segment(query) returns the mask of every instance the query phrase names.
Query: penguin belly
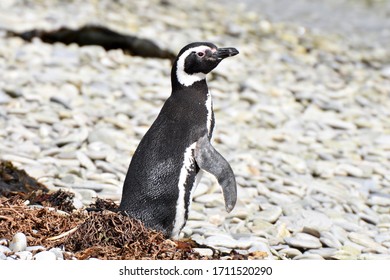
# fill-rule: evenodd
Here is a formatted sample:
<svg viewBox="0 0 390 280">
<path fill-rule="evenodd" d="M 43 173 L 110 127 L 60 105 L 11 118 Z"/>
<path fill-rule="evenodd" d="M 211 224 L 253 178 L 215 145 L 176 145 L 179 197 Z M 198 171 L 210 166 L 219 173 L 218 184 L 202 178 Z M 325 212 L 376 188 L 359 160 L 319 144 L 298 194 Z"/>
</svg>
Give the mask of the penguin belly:
<svg viewBox="0 0 390 280">
<path fill-rule="evenodd" d="M 173 228 L 171 235 L 174 237 L 178 236 L 181 230 L 184 226 L 188 218 L 188 212 L 191 204 L 192 198 L 192 194 L 196 186 L 197 181 L 197 176 L 199 173 L 199 168 L 196 163 L 195 158 L 195 154 L 196 142 L 187 147 L 183 156 L 183 160 L 182 167 L 180 171 L 178 186 L 178 197 L 176 207 L 176 213 Z"/>
</svg>

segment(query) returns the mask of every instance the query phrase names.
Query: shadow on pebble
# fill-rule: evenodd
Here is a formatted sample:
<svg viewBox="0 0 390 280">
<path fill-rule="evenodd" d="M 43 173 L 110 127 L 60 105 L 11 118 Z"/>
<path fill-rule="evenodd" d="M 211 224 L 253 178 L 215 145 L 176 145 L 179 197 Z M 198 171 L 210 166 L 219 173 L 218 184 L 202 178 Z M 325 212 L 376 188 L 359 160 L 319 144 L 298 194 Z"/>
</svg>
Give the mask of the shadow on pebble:
<svg viewBox="0 0 390 280">
<path fill-rule="evenodd" d="M 157 44 L 150 40 L 141 38 L 134 36 L 122 34 L 102 26 L 91 25 L 87 25 L 76 29 L 70 29 L 65 27 L 52 31 L 47 31 L 35 29 L 19 33 L 11 31 L 8 31 L 8 36 L 16 36 L 30 42 L 34 37 L 38 37 L 44 42 L 52 44 L 56 42 L 61 42 L 67 45 L 74 43 L 78 44 L 79 46 L 94 45 L 98 45 L 102 47 L 106 50 L 117 49 L 122 49 L 124 53 L 136 56 L 159 58 L 172 60 L 176 57 L 172 52 L 160 48 Z"/>
</svg>

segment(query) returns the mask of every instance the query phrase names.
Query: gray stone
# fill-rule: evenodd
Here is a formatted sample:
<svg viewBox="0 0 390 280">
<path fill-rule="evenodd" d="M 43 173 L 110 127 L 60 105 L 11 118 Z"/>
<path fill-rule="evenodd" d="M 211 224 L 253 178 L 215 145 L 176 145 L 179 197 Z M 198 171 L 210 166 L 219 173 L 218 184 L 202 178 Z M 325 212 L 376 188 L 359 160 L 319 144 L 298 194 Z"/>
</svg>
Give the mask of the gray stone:
<svg viewBox="0 0 390 280">
<path fill-rule="evenodd" d="M 54 253 L 56 257 L 57 260 L 62 260 L 64 259 L 63 254 L 63 250 L 62 250 L 59 248 L 52 248 L 48 251 Z"/>
<path fill-rule="evenodd" d="M 246 249 L 250 248 L 253 242 L 252 241 L 244 240 L 237 240 L 229 236 L 225 235 L 221 235 L 217 236 L 216 235 L 206 238 L 205 243 L 206 244 L 212 247 L 220 247 L 231 248 L 242 249 Z"/>
<path fill-rule="evenodd" d="M 253 242 L 251 246 L 248 250 L 249 253 L 256 252 L 263 252 L 267 253 L 268 257 L 271 257 L 272 255 L 270 246 L 265 241 L 263 242 L 258 240 Z"/>
<path fill-rule="evenodd" d="M 26 250 L 27 244 L 27 239 L 24 233 L 18 232 L 13 237 L 12 241 L 10 242 L 9 247 L 13 252 L 18 252 Z"/>
<path fill-rule="evenodd" d="M 374 236 L 374 240 L 379 243 L 382 243 L 387 241 L 390 242 L 390 232 L 383 232 L 385 233 L 381 233 L 378 235 Z"/>
<path fill-rule="evenodd" d="M 322 213 L 316 211 L 308 210 L 303 210 L 294 215 L 288 216 L 283 216 L 279 218 L 279 221 L 287 224 L 288 229 L 295 231 L 301 231 L 305 227 L 314 229 L 320 232 L 325 231 L 330 229 L 332 225 L 332 221 L 328 217 Z"/>
<path fill-rule="evenodd" d="M 341 243 L 332 233 L 328 232 L 322 232 L 320 238 L 321 243 L 325 244 L 324 245 L 329 247 L 338 249 L 341 248 L 342 244 Z"/>
<path fill-rule="evenodd" d="M 334 248 L 322 248 L 318 249 L 312 249 L 305 252 L 306 253 L 310 254 L 319 255 L 324 258 L 326 259 L 330 259 L 335 255 L 338 250 Z"/>
<path fill-rule="evenodd" d="M 240 59 L 227 60 L 219 66 L 209 84 L 213 97 L 217 126 L 213 140 L 216 147 L 227 159 L 235 173 L 238 186 L 238 206 L 230 213 L 225 213 L 222 192 L 212 176 L 205 176 L 194 195 L 189 222 L 183 231 L 205 243 L 216 244 L 226 252 L 236 249 L 243 253 L 252 250 L 270 251 L 270 258 L 304 258 L 359 259 L 383 258 L 389 254 L 390 241 L 386 236 L 390 229 L 389 123 L 390 117 L 388 44 L 361 36 L 332 37 L 327 34 L 316 34 L 303 23 L 297 28 L 282 22 L 278 24 L 265 20 L 263 14 L 272 0 L 263 5 L 252 5 L 250 14 L 232 5 L 213 4 L 202 10 L 196 1 L 169 1 L 169 9 L 161 16 L 161 0 L 150 0 L 148 8 L 133 1 L 121 1 L 120 12 L 125 20 L 119 23 L 113 15 L 118 14 L 118 5 L 107 4 L 108 15 L 104 19 L 107 25 L 125 30 L 141 30 L 146 37 L 157 38 L 160 45 L 176 51 L 193 36 L 193 29 L 178 33 L 176 27 L 198 26 L 196 37 L 218 37 L 217 44 L 227 40 L 234 46 L 241 46 Z M 105 51 L 102 47 L 42 43 L 38 38 L 26 43 L 19 38 L 5 36 L 4 30 L 0 33 L 0 160 L 9 160 L 51 188 L 60 187 L 76 192 L 75 205 L 79 208 L 92 201 L 93 196 L 110 197 L 119 200 L 128 165 L 139 142 L 153 122 L 170 92 L 170 65 L 167 59 L 149 59 L 126 55 L 120 50 Z M 32 14 L 40 19 L 30 27 L 50 30 L 59 25 L 81 26 L 92 18 L 100 18 L 96 9 L 91 9 L 89 2 L 76 0 L 79 14 L 69 19 L 69 6 L 58 8 L 55 1 L 45 1 L 45 5 L 26 5 L 13 0 L 0 1 L 7 16 L 0 19 L 4 29 L 24 30 Z M 283 238 L 294 238 L 302 232 L 318 238 L 324 249 L 289 248 Z M 220 16 L 231 15 L 233 24 L 209 26 L 206 19 L 211 15 Z M 159 28 L 145 27 L 149 18 L 158 19 Z M 248 235 L 264 237 L 264 241 L 251 239 Z M 348 24 L 354 20 L 334 21 L 340 24 Z M 189 16 L 187 12 L 195 8 L 198 12 Z M 19 259 L 15 253 L 7 259 Z M 367 17 L 355 14 L 361 21 Z M 262 12 L 252 12 L 261 6 Z M 264 36 L 254 36 L 253 30 Z M 49 14 L 56 14 L 55 22 Z"/>
<path fill-rule="evenodd" d="M 340 221 L 337 221 L 335 224 L 339 226 L 345 230 L 345 231 L 352 232 L 360 231 L 361 229 L 361 227 L 355 222 L 351 222 L 344 219 Z"/>
<path fill-rule="evenodd" d="M 89 134 L 88 135 L 88 130 L 85 128 L 80 128 L 79 131 L 59 139 L 54 143 L 58 146 L 63 146 L 72 143 L 77 143 L 75 144 L 83 143 L 87 138 Z"/>
<path fill-rule="evenodd" d="M 336 119 L 325 119 L 324 122 L 331 127 L 336 129 L 347 130 L 351 130 L 356 129 L 356 126 L 352 123 Z"/>
<path fill-rule="evenodd" d="M 37 254 L 33 256 L 35 257 L 32 259 L 37 260 L 42 260 L 47 261 L 54 260 L 58 259 L 56 258 L 56 254 L 52 252 L 48 251 L 43 251 L 38 253 Z"/>
<path fill-rule="evenodd" d="M 27 251 L 23 251 L 19 252 L 16 252 L 15 255 L 21 260 L 32 260 L 33 257 L 31 252 Z"/>
<path fill-rule="evenodd" d="M 90 143 L 95 142 L 101 142 L 107 144 L 112 147 L 115 147 L 117 142 L 117 138 L 121 136 L 122 136 L 118 131 L 110 128 L 99 128 L 92 131 L 91 132 L 88 137 L 88 140 Z"/>
<path fill-rule="evenodd" d="M 379 244 L 373 240 L 368 236 L 363 234 L 360 234 L 355 232 L 351 232 L 348 236 L 349 239 L 353 242 L 368 248 L 372 249 L 377 252 L 380 253 L 387 253 L 388 250 L 384 247 Z"/>
<path fill-rule="evenodd" d="M 16 155 L 8 154 L 4 154 L 1 156 L 2 160 L 4 160 L 14 162 L 23 163 L 21 164 L 37 165 L 37 162 L 33 160 L 30 158 Z"/>
<path fill-rule="evenodd" d="M 388 146 L 390 142 L 390 135 L 386 134 L 387 135 L 381 135 L 377 138 L 375 140 L 375 144 L 382 145 L 386 145 Z"/>
<path fill-rule="evenodd" d="M 390 66 L 385 66 L 381 71 L 381 75 L 385 78 L 390 78 Z"/>
<path fill-rule="evenodd" d="M 211 256 L 213 255 L 213 251 L 211 249 L 207 248 L 193 248 L 193 251 L 197 253 L 202 256 Z"/>
<path fill-rule="evenodd" d="M 344 175 L 346 172 L 346 174 L 354 177 L 358 177 L 358 178 L 362 177 L 364 173 L 363 172 L 361 169 L 355 166 L 348 164 L 341 164 L 337 166 L 334 171 L 336 175 Z"/>
<path fill-rule="evenodd" d="M 9 103 L 11 99 L 10 98 L 4 91 L 0 90 L 0 104 L 5 104 Z"/>
<path fill-rule="evenodd" d="M 359 256 L 359 259 L 364 260 L 390 260 L 390 254 L 376 254 L 368 253 L 364 253 Z"/>
<path fill-rule="evenodd" d="M 376 194 L 374 194 L 370 196 L 368 200 L 370 204 L 374 205 L 385 206 L 390 206 L 390 195 Z"/>
<path fill-rule="evenodd" d="M 308 254 L 310 253 L 306 254 L 299 255 L 293 258 L 293 260 L 324 260 L 324 259 L 321 255 L 315 254 Z"/>
<path fill-rule="evenodd" d="M 375 215 L 375 216 L 371 214 L 360 213 L 358 214 L 360 218 L 366 222 L 371 224 L 376 225 L 379 223 L 379 219 L 378 215 Z"/>
<path fill-rule="evenodd" d="M 84 206 L 82 201 L 80 199 L 74 198 L 73 199 L 73 205 L 76 209 L 80 209 Z"/>
<path fill-rule="evenodd" d="M 40 123 L 48 124 L 51 125 L 59 122 L 59 119 L 55 112 L 44 112 L 42 113 L 36 113 L 30 116 L 34 119 L 34 120 Z"/>
<path fill-rule="evenodd" d="M 199 212 L 195 210 L 191 211 L 190 212 L 188 218 L 190 220 L 204 221 L 206 218 L 206 216 L 202 213 Z"/>
<path fill-rule="evenodd" d="M 76 154 L 77 158 L 79 161 L 81 166 L 82 166 L 88 169 L 89 170 L 94 171 L 96 170 L 96 166 L 94 164 L 91 159 L 82 152 L 81 151 L 77 151 Z"/>
<path fill-rule="evenodd" d="M 211 194 L 205 194 L 196 198 L 195 201 L 209 206 L 210 207 L 214 207 L 223 204 L 223 200 L 221 200 L 221 194 L 215 193 Z"/>
<path fill-rule="evenodd" d="M 255 214 L 256 218 L 257 218 L 261 219 L 270 223 L 274 223 L 280 216 L 282 213 L 282 208 L 277 206 L 271 206 L 266 209 Z"/>
<path fill-rule="evenodd" d="M 93 201 L 97 196 L 96 192 L 94 190 L 90 189 L 77 189 L 77 192 L 82 196 L 82 200 L 83 200 L 85 204 L 85 202 L 89 203 Z"/>
<path fill-rule="evenodd" d="M 7 246 L 0 245 L 0 252 L 3 253 L 8 253 L 12 252 L 10 248 L 6 247 Z"/>
<path fill-rule="evenodd" d="M 293 247 L 298 248 L 313 249 L 320 248 L 321 246 L 319 239 L 311 235 L 304 233 L 298 233 L 293 236 L 284 238 L 287 244 Z"/>
<path fill-rule="evenodd" d="M 302 255 L 302 252 L 300 250 L 293 248 L 286 248 L 284 249 L 283 249 L 277 252 L 279 253 L 279 254 L 287 256 L 289 258 L 293 258 L 297 256 Z"/>
<path fill-rule="evenodd" d="M 72 109 L 68 102 L 63 98 L 59 96 L 52 96 L 50 99 L 51 102 L 60 104 L 61 105 L 65 108 L 68 109 Z"/>
<path fill-rule="evenodd" d="M 96 150 L 89 150 L 85 152 L 88 157 L 93 160 L 105 160 L 108 155 L 109 152 L 108 151 Z"/>
<path fill-rule="evenodd" d="M 348 232 L 346 230 L 339 226 L 335 225 L 335 226 L 331 228 L 330 232 L 334 238 L 336 238 L 339 242 L 344 243 L 348 240 Z M 325 237 L 327 237 L 326 235 Z"/>
<path fill-rule="evenodd" d="M 211 224 L 219 226 L 223 224 L 225 221 L 225 217 L 219 214 L 215 214 L 213 215 L 209 215 L 208 220 Z"/>
<path fill-rule="evenodd" d="M 366 250 L 366 247 L 356 243 L 349 240 L 347 240 L 342 247 L 343 250 L 347 250 L 346 248 L 348 248 L 348 252 L 349 251 L 353 253 L 355 252 L 359 252 L 359 255 L 365 248 Z"/>
<path fill-rule="evenodd" d="M 321 236 L 320 232 L 316 229 L 308 227 L 303 227 L 302 232 L 305 233 L 312 235 L 318 238 Z"/>
</svg>

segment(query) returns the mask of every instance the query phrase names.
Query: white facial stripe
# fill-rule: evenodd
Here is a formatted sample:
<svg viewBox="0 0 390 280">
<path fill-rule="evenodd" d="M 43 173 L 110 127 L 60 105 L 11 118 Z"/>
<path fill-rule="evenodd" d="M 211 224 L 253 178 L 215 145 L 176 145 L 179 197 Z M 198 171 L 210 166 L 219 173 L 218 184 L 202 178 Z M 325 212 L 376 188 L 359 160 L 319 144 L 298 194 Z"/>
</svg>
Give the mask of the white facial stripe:
<svg viewBox="0 0 390 280">
<path fill-rule="evenodd" d="M 176 212 L 173 231 L 172 232 L 172 237 L 177 237 L 179 233 L 185 222 L 185 184 L 191 167 L 194 163 L 193 151 L 194 151 L 196 146 L 196 142 L 192 143 L 185 151 L 184 156 L 183 165 L 180 171 L 179 183 L 178 184 L 179 193 L 177 202 L 176 207 Z"/>
<path fill-rule="evenodd" d="M 178 81 L 185 86 L 190 86 L 194 83 L 201 80 L 205 79 L 206 75 L 202 73 L 187 74 L 184 69 L 185 60 L 190 53 L 195 52 L 205 52 L 207 49 L 212 51 L 210 47 L 206 46 L 199 46 L 197 47 L 191 48 L 185 51 L 179 58 L 177 62 L 177 68 L 176 72 Z"/>
</svg>

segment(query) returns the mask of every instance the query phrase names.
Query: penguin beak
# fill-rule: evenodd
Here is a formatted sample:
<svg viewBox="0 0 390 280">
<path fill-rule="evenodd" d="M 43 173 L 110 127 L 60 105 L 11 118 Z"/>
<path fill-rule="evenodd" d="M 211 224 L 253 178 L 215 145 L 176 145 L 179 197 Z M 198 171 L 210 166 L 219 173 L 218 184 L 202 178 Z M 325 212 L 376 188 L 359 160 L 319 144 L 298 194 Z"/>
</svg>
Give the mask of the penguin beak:
<svg viewBox="0 0 390 280">
<path fill-rule="evenodd" d="M 229 57 L 237 55 L 239 53 L 237 49 L 233 48 L 218 48 L 215 54 L 217 59 L 217 60 L 221 60 L 226 58 Z"/>
</svg>

